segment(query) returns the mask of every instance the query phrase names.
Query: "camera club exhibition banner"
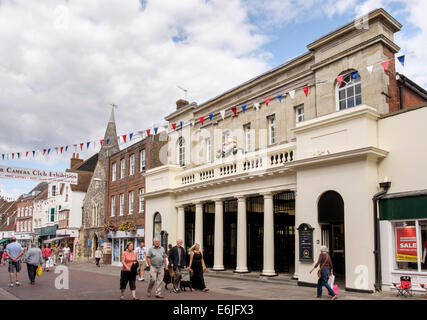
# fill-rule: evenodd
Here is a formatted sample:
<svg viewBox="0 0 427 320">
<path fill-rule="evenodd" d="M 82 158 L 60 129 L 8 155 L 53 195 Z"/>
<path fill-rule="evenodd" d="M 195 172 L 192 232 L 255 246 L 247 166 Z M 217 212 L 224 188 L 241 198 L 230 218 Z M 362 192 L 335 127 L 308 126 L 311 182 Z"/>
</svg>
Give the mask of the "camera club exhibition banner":
<svg viewBox="0 0 427 320">
<path fill-rule="evenodd" d="M 396 249 L 397 247 L 396 254 L 396 260 L 400 262 L 417 262 L 417 249 L 416 228 L 414 225 L 409 227 L 402 227 L 396 228 L 396 242 L 397 240 Z"/>
<path fill-rule="evenodd" d="M 0 166 L 0 178 L 12 179 L 16 179 L 35 180 L 49 182 L 61 182 L 73 184 L 78 184 L 78 173 L 66 172 L 53 171 L 38 169 L 32 169 L 15 167 L 5 166 Z"/>
</svg>

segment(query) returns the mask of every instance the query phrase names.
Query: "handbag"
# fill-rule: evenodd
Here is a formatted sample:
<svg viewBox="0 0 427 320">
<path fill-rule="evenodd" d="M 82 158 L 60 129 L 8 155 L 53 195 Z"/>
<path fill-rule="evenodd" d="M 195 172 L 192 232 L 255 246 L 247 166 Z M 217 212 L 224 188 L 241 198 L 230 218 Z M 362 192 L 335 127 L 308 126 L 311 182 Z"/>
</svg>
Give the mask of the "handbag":
<svg viewBox="0 0 427 320">
<path fill-rule="evenodd" d="M 318 271 L 318 278 L 322 278 L 322 276 L 321 271 L 324 266 L 328 260 L 329 256 L 327 256 L 324 262 L 321 266 L 319 270 Z"/>
<path fill-rule="evenodd" d="M 43 269 L 41 265 L 39 265 L 36 271 L 36 275 L 39 277 L 41 277 L 43 272 Z"/>
<path fill-rule="evenodd" d="M 132 275 L 137 275 L 138 273 L 138 262 L 134 262 L 136 263 L 133 263 L 130 271 Z"/>
</svg>

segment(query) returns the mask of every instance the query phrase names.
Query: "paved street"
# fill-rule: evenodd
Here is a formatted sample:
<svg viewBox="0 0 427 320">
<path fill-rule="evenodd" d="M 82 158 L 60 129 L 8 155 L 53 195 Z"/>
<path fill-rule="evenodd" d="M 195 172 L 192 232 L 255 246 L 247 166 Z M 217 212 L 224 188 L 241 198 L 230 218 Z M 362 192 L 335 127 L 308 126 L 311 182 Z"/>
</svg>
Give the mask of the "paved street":
<svg viewBox="0 0 427 320">
<path fill-rule="evenodd" d="M 55 280 L 59 275 L 52 270 L 48 272 L 44 272 L 42 277 L 36 279 L 36 285 L 30 286 L 27 276 L 26 265 L 24 265 L 21 275 L 21 287 L 8 287 L 9 279 L 6 266 L 0 265 L 0 300 L 35 299 L 49 300 L 53 299 L 68 300 L 117 300 L 119 296 L 119 280 L 120 268 L 111 266 L 103 266 L 99 268 L 92 264 L 69 264 L 69 289 L 59 290 L 55 288 Z M 315 288 L 298 287 L 295 281 L 290 281 L 284 278 L 275 280 L 269 279 L 262 281 L 250 274 L 243 277 L 234 275 L 226 272 L 221 274 L 209 271 L 205 278 L 208 287 L 211 291 L 204 293 L 199 291 L 176 294 L 163 290 L 163 294 L 167 300 L 249 300 L 257 299 L 288 300 L 315 300 Z M 419 293 L 413 298 L 398 298 L 392 293 L 363 294 L 340 291 L 339 300 L 387 300 L 391 299 L 408 300 L 425 300 L 424 296 Z M 142 299 L 159 300 L 153 297 L 149 298 L 146 296 L 148 273 L 146 273 L 146 281 L 142 282 L 137 281 L 137 296 Z M 125 297 L 130 300 L 131 296 L 128 288 Z M 324 288 L 324 300 L 328 299 Z"/>
</svg>

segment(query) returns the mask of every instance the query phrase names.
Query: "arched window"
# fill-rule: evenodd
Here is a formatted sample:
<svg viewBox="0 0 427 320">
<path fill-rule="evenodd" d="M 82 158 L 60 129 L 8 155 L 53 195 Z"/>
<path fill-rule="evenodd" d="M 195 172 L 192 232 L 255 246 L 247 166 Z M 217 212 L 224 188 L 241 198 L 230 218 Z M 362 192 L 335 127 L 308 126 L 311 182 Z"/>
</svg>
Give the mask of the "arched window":
<svg viewBox="0 0 427 320">
<path fill-rule="evenodd" d="M 185 141 L 183 137 L 180 137 L 177 142 L 177 146 L 178 164 L 181 166 L 185 166 Z"/>
<path fill-rule="evenodd" d="M 359 73 L 355 71 L 353 71 L 347 74 L 344 74 L 341 86 L 337 80 L 336 87 L 337 111 L 346 109 L 362 104 L 361 87 L 361 81 Z"/>
<path fill-rule="evenodd" d="M 153 219 L 153 239 L 156 238 L 160 239 L 161 227 L 161 216 L 159 212 L 156 212 Z"/>
</svg>

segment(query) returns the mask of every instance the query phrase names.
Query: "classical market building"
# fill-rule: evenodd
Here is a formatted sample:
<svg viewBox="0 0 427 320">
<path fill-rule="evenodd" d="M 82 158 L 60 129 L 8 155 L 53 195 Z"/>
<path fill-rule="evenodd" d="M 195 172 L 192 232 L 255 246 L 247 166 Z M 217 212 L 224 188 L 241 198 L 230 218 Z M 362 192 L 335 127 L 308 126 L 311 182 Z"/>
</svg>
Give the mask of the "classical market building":
<svg viewBox="0 0 427 320">
<path fill-rule="evenodd" d="M 313 286 L 317 281 L 316 273 L 309 273 L 319 255 L 321 245 L 329 246 L 335 273 L 348 290 L 372 292 L 379 283 L 380 260 L 391 262 L 391 267 L 383 267 L 384 285 L 399 275 L 393 272 L 392 236 L 396 223 L 384 220 L 393 217 L 384 211 L 391 206 L 382 203 L 381 234 L 378 219 L 374 219 L 374 196 L 385 188 L 394 193 L 427 189 L 425 174 L 421 164 L 427 162 L 427 155 L 423 152 L 418 154 L 421 158 L 413 163 L 410 156 L 419 148 L 416 142 L 418 134 L 412 130 L 405 132 L 413 119 L 419 125 L 426 120 L 425 107 L 402 114 L 402 110 L 425 103 L 427 96 L 425 90 L 395 71 L 395 58 L 400 49 L 394 41 L 394 34 L 401 29 L 401 24 L 381 8 L 368 14 L 367 19 L 353 21 L 309 44 L 307 52 L 202 104 L 178 104 L 176 110 L 165 118 L 170 124 L 167 151 L 162 166 L 146 171 L 146 204 L 145 230 L 147 247 L 152 246 L 152 240 L 163 229 L 169 234 L 169 244 L 182 237 L 187 249 L 194 243 L 200 243 L 208 267 L 217 270 L 231 269 L 238 273 L 257 272 L 262 276 L 274 276 L 278 273 L 288 273 L 302 285 Z M 427 218 L 424 210 L 423 214 L 416 212 L 407 223 L 416 226 L 421 234 L 425 229 L 425 223 L 416 219 Z M 380 242 L 388 254 L 379 256 L 379 237 L 386 237 L 388 243 Z M 400 114 L 392 117 L 384 117 L 393 112 Z M 417 261 L 417 272 L 423 270 Z M 411 147 L 413 153 L 404 154 Z M 399 166 L 406 169 L 399 173 Z M 405 127 L 400 126 L 401 118 Z"/>
</svg>

